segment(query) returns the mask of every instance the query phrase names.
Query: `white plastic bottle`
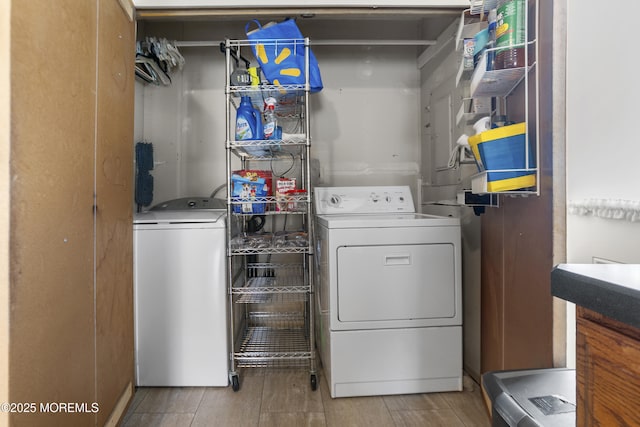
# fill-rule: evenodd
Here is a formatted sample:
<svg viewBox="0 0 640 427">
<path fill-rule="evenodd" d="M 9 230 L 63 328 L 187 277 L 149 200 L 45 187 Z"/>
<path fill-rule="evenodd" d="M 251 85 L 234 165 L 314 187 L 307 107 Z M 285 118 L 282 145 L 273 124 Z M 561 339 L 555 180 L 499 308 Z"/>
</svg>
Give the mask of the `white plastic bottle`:
<svg viewBox="0 0 640 427">
<path fill-rule="evenodd" d="M 265 100 L 265 108 L 264 115 L 265 119 L 264 126 L 264 140 L 276 139 L 277 120 L 275 111 L 275 107 L 277 103 L 276 98 L 270 97 Z"/>
</svg>

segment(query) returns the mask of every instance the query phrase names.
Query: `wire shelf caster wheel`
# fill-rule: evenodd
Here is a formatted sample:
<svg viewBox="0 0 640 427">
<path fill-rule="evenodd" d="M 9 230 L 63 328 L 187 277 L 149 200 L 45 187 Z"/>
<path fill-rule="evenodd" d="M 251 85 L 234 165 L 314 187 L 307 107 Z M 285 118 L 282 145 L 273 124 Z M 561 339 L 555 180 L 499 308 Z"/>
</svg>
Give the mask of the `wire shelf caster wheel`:
<svg viewBox="0 0 640 427">
<path fill-rule="evenodd" d="M 237 375 L 233 375 L 231 378 L 232 386 L 233 391 L 236 392 L 240 389 L 239 380 Z"/>
<path fill-rule="evenodd" d="M 315 374 L 312 374 L 310 378 L 311 389 L 312 391 L 316 391 L 317 389 L 317 378 Z"/>
</svg>

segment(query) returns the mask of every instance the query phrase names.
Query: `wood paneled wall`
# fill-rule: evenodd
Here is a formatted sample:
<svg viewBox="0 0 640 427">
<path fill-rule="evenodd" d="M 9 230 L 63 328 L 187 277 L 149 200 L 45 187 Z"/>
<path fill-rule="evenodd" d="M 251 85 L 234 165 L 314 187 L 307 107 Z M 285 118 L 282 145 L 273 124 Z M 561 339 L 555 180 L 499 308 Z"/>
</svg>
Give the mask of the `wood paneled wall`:
<svg viewBox="0 0 640 427">
<path fill-rule="evenodd" d="M 550 292 L 550 273 L 553 266 L 553 164 L 552 160 L 553 134 L 552 44 L 553 3 L 538 0 L 540 11 L 540 30 L 538 34 L 539 54 L 536 70 L 539 75 L 540 97 L 540 149 L 538 164 L 541 169 L 540 196 L 520 197 L 501 197 L 499 209 L 489 209 L 482 217 L 482 339 L 481 346 L 482 372 L 507 369 L 541 368 L 553 366 L 553 302 Z M 513 96 L 512 104 L 522 103 L 524 95 L 522 91 Z M 528 124 L 530 130 L 534 129 L 535 121 Z"/>
<path fill-rule="evenodd" d="M 132 145 L 134 118 L 134 56 L 135 37 L 132 24 L 117 0 L 99 1 L 98 28 L 97 131 L 96 136 L 96 199 L 95 203 L 96 239 L 96 362 L 97 400 L 101 407 L 113 409 L 124 392 L 133 393 L 134 376 L 133 293 L 132 202 L 133 198 Z M 98 412 L 98 425 L 103 426 L 110 415 L 111 410 Z"/>
<path fill-rule="evenodd" d="M 123 391 L 133 382 L 132 259 L 131 218 L 133 107 L 133 26 L 116 1 L 35 0 L 11 2 L 11 175 L 9 400 L 13 402 L 56 402 L 99 403 L 99 412 L 12 414 L 9 423 L 16 426 L 103 425 Z"/>
<path fill-rule="evenodd" d="M 640 414 L 637 409 L 637 401 L 640 391 L 640 330 L 637 328 L 582 307 L 577 306 L 577 348 L 576 381 L 577 385 L 576 408 L 576 426 L 640 426 Z"/>
</svg>

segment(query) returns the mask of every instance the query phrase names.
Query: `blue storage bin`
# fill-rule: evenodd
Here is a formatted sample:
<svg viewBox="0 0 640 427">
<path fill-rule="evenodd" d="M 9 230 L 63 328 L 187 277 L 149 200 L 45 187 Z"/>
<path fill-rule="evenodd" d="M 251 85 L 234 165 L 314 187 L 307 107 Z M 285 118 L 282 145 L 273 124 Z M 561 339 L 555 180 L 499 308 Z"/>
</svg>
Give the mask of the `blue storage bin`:
<svg viewBox="0 0 640 427">
<path fill-rule="evenodd" d="M 469 143 L 473 152 L 483 169 L 487 171 L 487 192 L 515 190 L 535 186 L 536 172 L 524 169 L 536 169 L 536 161 L 533 144 L 529 144 L 528 151 L 528 165 L 526 153 L 526 124 L 524 122 L 488 130 L 479 134 L 469 137 Z"/>
</svg>

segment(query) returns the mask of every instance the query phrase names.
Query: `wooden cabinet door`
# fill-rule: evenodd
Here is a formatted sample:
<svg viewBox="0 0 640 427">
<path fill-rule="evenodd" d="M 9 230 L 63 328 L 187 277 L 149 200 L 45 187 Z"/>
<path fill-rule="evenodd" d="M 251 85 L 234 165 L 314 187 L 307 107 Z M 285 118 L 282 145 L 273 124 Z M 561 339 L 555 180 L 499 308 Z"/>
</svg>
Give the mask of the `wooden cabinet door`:
<svg viewBox="0 0 640 427">
<path fill-rule="evenodd" d="M 101 409 L 98 415 L 98 425 L 104 425 L 110 415 L 117 418 L 133 392 L 134 367 L 132 234 L 133 142 L 134 67 L 135 47 L 134 24 L 116 0 L 98 2 L 98 32 L 96 154 L 96 206 L 95 211 L 96 233 L 96 280 L 96 399 Z"/>
<path fill-rule="evenodd" d="M 590 312 L 580 309 L 577 324 L 577 426 L 640 426 L 640 412 L 637 405 L 640 394 L 640 345 L 639 336 L 631 336 L 639 333 L 624 327 L 625 334 L 593 320 Z"/>
<path fill-rule="evenodd" d="M 11 2 L 11 89 L 11 172 L 10 320 L 8 398 L 9 402 L 41 402 L 46 406 L 35 413 L 14 413 L 9 415 L 9 425 L 48 426 L 55 425 L 76 426 L 103 425 L 111 414 L 116 418 L 126 407 L 126 390 L 132 391 L 133 371 L 132 244 L 133 61 L 135 46 L 133 24 L 117 1 L 34 0 Z M 85 404 L 81 411 L 56 413 L 57 402 Z M 99 403 L 99 412 L 93 409 L 93 402 Z M 53 409 L 47 410 L 46 403 L 54 403 Z"/>
<path fill-rule="evenodd" d="M 10 252 L 11 272 L 10 285 L 9 402 L 94 402 L 95 385 L 93 229 L 95 112 L 95 58 L 96 2 L 67 0 L 57 0 L 11 1 L 11 144 L 11 245 Z M 38 409 L 37 413 L 10 413 L 9 426 L 86 426 L 95 424 L 95 414 L 88 412 L 65 415 Z"/>
</svg>

